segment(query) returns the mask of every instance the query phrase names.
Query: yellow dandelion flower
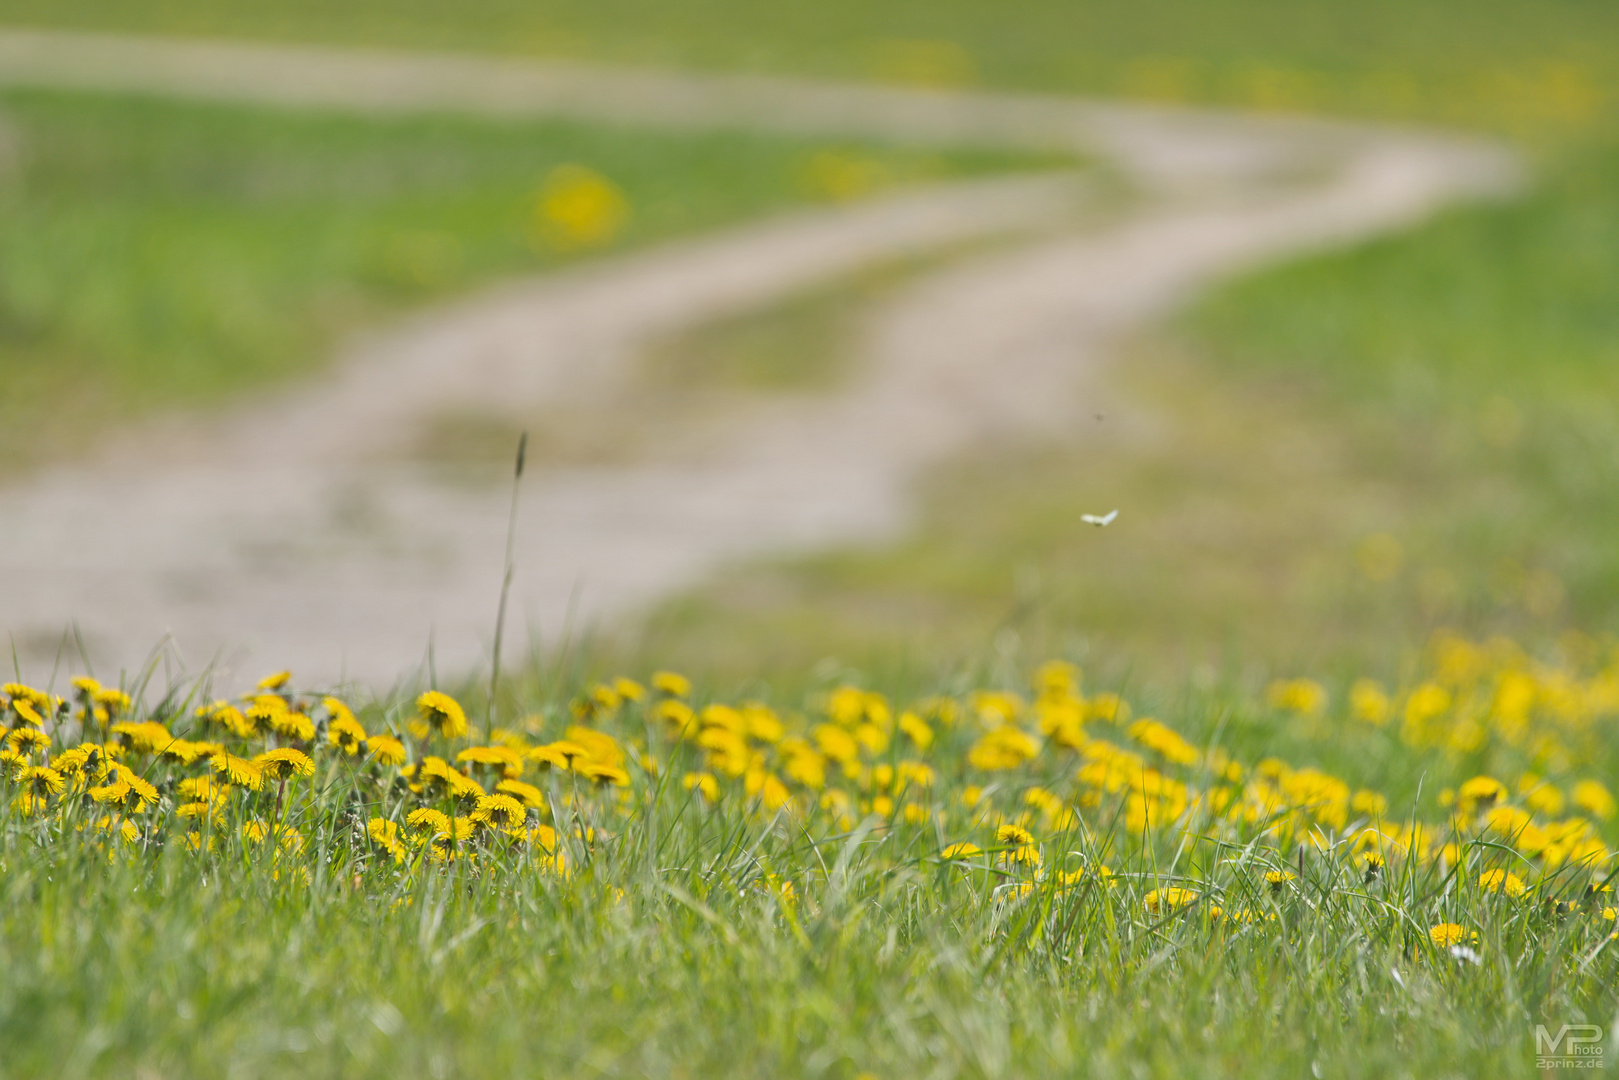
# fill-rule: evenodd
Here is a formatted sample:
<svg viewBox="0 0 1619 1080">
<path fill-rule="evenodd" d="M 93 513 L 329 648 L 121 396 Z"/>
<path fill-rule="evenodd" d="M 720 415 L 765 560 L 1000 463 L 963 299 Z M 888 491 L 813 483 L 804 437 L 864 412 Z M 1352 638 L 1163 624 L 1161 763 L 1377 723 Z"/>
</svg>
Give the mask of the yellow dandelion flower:
<svg viewBox="0 0 1619 1080">
<path fill-rule="evenodd" d="M 612 181 L 597 171 L 576 163 L 557 165 L 548 175 L 537 196 L 534 217 L 534 240 L 564 251 L 609 244 L 618 236 L 630 215 L 630 206 L 622 190 Z"/>
<path fill-rule="evenodd" d="M 785 727 L 780 717 L 768 706 L 760 702 L 750 702 L 743 706 L 742 713 L 746 726 L 746 732 L 749 737 L 758 741 L 772 744 L 779 743 L 785 734 Z"/>
<path fill-rule="evenodd" d="M 1033 835 L 1026 829 L 1016 824 L 1008 823 L 1000 826 L 997 831 L 997 841 L 1002 844 L 1010 844 L 1022 846 L 1032 845 L 1034 841 Z"/>
<path fill-rule="evenodd" d="M 35 766 L 22 768 L 15 776 L 15 783 L 31 789 L 36 796 L 45 797 L 61 795 L 67 785 L 62 775 L 54 769 L 46 766 Z"/>
<path fill-rule="evenodd" d="M 280 825 L 273 830 L 276 838 L 276 846 L 283 850 L 294 853 L 301 851 L 304 845 L 304 838 L 300 831 L 288 825 Z M 243 823 L 242 832 L 244 840 L 253 845 L 262 845 L 272 834 L 272 827 L 262 821 L 254 820 Z"/>
<path fill-rule="evenodd" d="M 620 787 L 627 787 L 630 781 L 628 773 L 620 767 L 592 762 L 582 765 L 578 770 L 580 774 L 599 785 L 610 785 Z"/>
<path fill-rule="evenodd" d="M 459 772 L 453 771 L 445 779 L 449 794 L 452 798 L 473 800 L 483 797 L 486 793 L 485 789 L 473 779 Z"/>
<path fill-rule="evenodd" d="M 230 788 L 226 785 L 222 784 L 212 776 L 182 778 L 177 787 L 178 792 L 183 796 L 193 800 L 211 800 L 229 794 Z"/>
<path fill-rule="evenodd" d="M 278 696 L 266 695 L 255 699 L 249 706 L 244 714 L 251 733 L 257 734 L 276 730 L 278 718 L 289 711 L 286 702 Z"/>
<path fill-rule="evenodd" d="M 828 759 L 841 763 L 849 763 L 858 760 L 860 750 L 859 743 L 851 733 L 844 728 L 835 724 L 821 724 L 814 728 L 810 733 L 819 752 Z"/>
<path fill-rule="evenodd" d="M 931 745 L 934 739 L 933 728 L 923 719 L 914 712 L 907 711 L 901 714 L 898 724 L 900 731 L 914 744 L 918 751 L 926 751 Z"/>
<path fill-rule="evenodd" d="M 1063 887 L 1070 888 L 1088 879 L 1094 879 L 1110 887 L 1116 884 L 1113 871 L 1107 865 L 1097 864 L 1093 867 L 1086 867 L 1061 873 L 1058 879 Z"/>
<path fill-rule="evenodd" d="M 1487 808 L 1501 801 L 1505 801 L 1508 796 L 1507 788 L 1499 781 L 1491 777 L 1481 775 L 1464 782 L 1457 790 L 1456 797 L 1458 806 L 1463 813 L 1471 814 L 1476 810 Z"/>
<path fill-rule="evenodd" d="M 982 849 L 971 842 L 958 842 L 944 848 L 940 853 L 940 857 L 947 861 L 965 860 L 979 856 L 983 854 Z"/>
<path fill-rule="evenodd" d="M 1604 821 L 1613 817 L 1616 810 L 1615 798 L 1603 784 L 1595 780 L 1584 780 L 1575 784 L 1570 792 L 1570 799 L 1574 805 L 1594 817 Z"/>
<path fill-rule="evenodd" d="M 451 696 L 435 690 L 423 693 L 417 698 L 416 705 L 420 718 L 442 737 L 451 740 L 465 737 L 470 729 L 463 709 Z"/>
<path fill-rule="evenodd" d="M 1375 818 L 1380 818 L 1386 816 L 1388 809 L 1388 799 L 1381 794 L 1368 790 L 1360 790 L 1353 795 L 1350 801 L 1350 808 L 1353 812 Z"/>
<path fill-rule="evenodd" d="M 400 740 L 390 735 L 380 734 L 366 739 L 365 744 L 369 753 L 381 764 L 392 766 L 403 766 L 407 758 L 405 747 Z"/>
<path fill-rule="evenodd" d="M 142 812 L 159 798 L 155 787 L 128 768 L 114 763 L 110 783 L 90 789 L 88 793 L 95 802 L 112 805 L 120 805 L 136 813 Z"/>
<path fill-rule="evenodd" d="M 18 702 L 26 702 L 41 711 L 50 711 L 50 697 L 43 692 L 24 684 L 17 682 L 7 682 L 0 685 L 0 693 L 4 693 L 14 705 Z"/>
<path fill-rule="evenodd" d="M 1288 882 L 1296 880 L 1296 875 L 1290 871 L 1280 870 L 1272 870 L 1265 873 L 1265 880 L 1272 890 L 1279 890 Z"/>
<path fill-rule="evenodd" d="M 1327 704 L 1328 696 L 1324 686 L 1310 679 L 1300 678 L 1289 680 L 1279 680 L 1271 683 L 1266 692 L 1267 702 L 1272 708 L 1308 715 L 1322 712 Z"/>
<path fill-rule="evenodd" d="M 1478 934 L 1458 924 L 1452 923 L 1441 923 L 1430 928 L 1429 937 L 1434 946 L 1441 948 L 1445 948 L 1469 942 L 1476 943 L 1478 939 Z"/>
<path fill-rule="evenodd" d="M 161 755 L 164 759 L 177 762 L 184 765 L 190 765 L 204 758 L 209 758 L 224 749 L 221 744 L 208 742 L 194 742 L 184 739 L 177 738 L 172 740 L 162 748 Z"/>
<path fill-rule="evenodd" d="M 134 844 L 140 839 L 140 830 L 131 820 L 113 815 L 108 815 L 102 817 L 94 822 L 93 827 L 100 831 L 108 833 L 114 833 L 127 843 Z"/>
<path fill-rule="evenodd" d="M 450 819 L 448 828 L 444 831 L 433 836 L 432 841 L 435 846 L 447 840 L 456 843 L 469 839 L 474 836 L 479 826 L 471 817 L 464 815 L 458 815 Z"/>
<path fill-rule="evenodd" d="M 1032 736 L 1009 722 L 991 730 L 981 737 L 968 752 L 967 761 L 972 768 L 985 771 L 995 771 L 1015 769 L 1039 755 L 1040 745 Z"/>
<path fill-rule="evenodd" d="M 582 746 L 586 751 L 589 761 L 598 764 L 610 766 L 622 766 L 625 760 L 624 750 L 611 735 L 588 728 L 575 726 L 568 729 L 565 733 L 566 741 Z"/>
<path fill-rule="evenodd" d="M 256 689 L 262 692 L 275 692 L 281 690 L 291 679 L 291 671 L 280 671 L 263 677 L 256 685 Z"/>
<path fill-rule="evenodd" d="M 1356 720 L 1376 726 L 1383 726 L 1388 722 L 1392 709 L 1392 704 L 1387 694 L 1379 683 L 1369 678 L 1360 678 L 1351 686 L 1349 697 L 1351 714 Z"/>
<path fill-rule="evenodd" d="M 546 804 L 544 793 L 539 788 L 521 781 L 512 779 L 503 779 L 496 786 L 496 791 L 508 794 L 516 798 L 527 807 L 544 810 Z"/>
<path fill-rule="evenodd" d="M 521 751 L 507 746 L 480 746 L 465 749 L 457 753 L 455 761 L 460 764 L 469 764 L 501 769 L 504 775 L 511 779 L 515 779 L 522 774 L 526 759 Z"/>
<path fill-rule="evenodd" d="M 720 798 L 720 791 L 717 778 L 708 772 L 687 773 L 682 779 L 683 788 L 688 791 L 696 791 L 710 804 L 717 804 Z"/>
<path fill-rule="evenodd" d="M 211 767 L 226 783 L 256 791 L 262 787 L 264 776 L 263 769 L 253 761 L 239 757 L 228 752 L 223 752 L 215 755 L 211 760 Z"/>
<path fill-rule="evenodd" d="M 653 688 L 663 694 L 676 698 L 688 698 L 692 689 L 692 684 L 688 678 L 673 671 L 661 670 L 653 673 L 650 681 Z"/>
<path fill-rule="evenodd" d="M 1480 888 L 1490 892 L 1501 892 L 1510 897 L 1522 896 L 1526 891 L 1526 885 L 1517 875 L 1500 868 L 1487 871 L 1480 875 L 1477 883 Z"/>
<path fill-rule="evenodd" d="M 256 755 L 252 760 L 253 764 L 259 767 L 266 778 L 278 780 L 283 780 L 296 776 L 309 777 L 314 775 L 314 762 L 304 752 L 290 748 L 278 748 Z"/>
<path fill-rule="evenodd" d="M 238 708 L 228 702 L 221 700 L 196 709 L 196 715 L 206 725 L 222 728 L 237 738 L 249 738 L 255 734 L 254 726 Z"/>
<path fill-rule="evenodd" d="M 452 777 L 461 775 L 455 768 L 442 758 L 435 755 L 427 755 L 414 770 L 414 778 L 421 785 L 423 790 L 433 789 L 433 793 L 448 793 Z"/>
<path fill-rule="evenodd" d="M 668 698 L 657 702 L 651 707 L 648 714 L 651 719 L 659 721 L 669 726 L 675 734 L 686 737 L 697 734 L 698 725 L 695 712 L 688 704 L 678 699 Z"/>
<path fill-rule="evenodd" d="M 620 677 L 614 680 L 613 688 L 620 698 L 627 701 L 638 702 L 644 699 L 646 695 L 646 688 L 634 680 L 624 677 Z"/>
<path fill-rule="evenodd" d="M 1162 889 L 1155 889 L 1148 893 L 1144 900 L 1144 908 L 1150 914 L 1172 913 L 1190 905 L 1199 899 L 1200 894 L 1193 890 L 1177 887 L 1171 887 Z"/>
<path fill-rule="evenodd" d="M 21 727 L 14 729 L 7 734 L 4 741 L 6 746 L 15 753 L 25 755 L 49 746 L 51 739 L 45 732 L 35 728 Z"/>
<path fill-rule="evenodd" d="M 902 812 L 905 823 L 911 825 L 925 825 L 933 818 L 927 807 L 913 803 L 906 803 Z"/>
<path fill-rule="evenodd" d="M 274 732 L 282 737 L 305 743 L 312 741 L 315 736 L 315 727 L 312 719 L 303 713 L 286 709 L 282 709 L 272 713 L 268 719 L 269 725 Z"/>
<path fill-rule="evenodd" d="M 100 745 L 92 743 L 86 743 L 64 751 L 51 760 L 51 767 L 66 776 L 78 776 L 82 774 L 93 780 L 103 780 L 110 769 L 109 758 Z"/>
<path fill-rule="evenodd" d="M 1047 700 L 1067 698 L 1078 693 L 1082 676 L 1079 668 L 1068 662 L 1057 660 L 1047 660 L 1035 670 L 1034 683 L 1040 697 Z"/>
<path fill-rule="evenodd" d="M 183 819 L 190 819 L 200 817 L 212 817 L 219 805 L 213 801 L 194 801 L 182 804 L 176 808 L 175 812 L 177 816 Z"/>
<path fill-rule="evenodd" d="M 528 758 L 543 767 L 555 767 L 566 771 L 574 768 L 575 762 L 583 762 L 589 759 L 589 753 L 585 747 L 568 740 L 560 740 L 550 744 L 534 747 L 526 752 Z"/>
<path fill-rule="evenodd" d="M 1193 765 L 1201 760 L 1201 755 L 1195 748 L 1176 732 L 1155 719 L 1147 717 L 1135 721 L 1126 728 L 1126 734 L 1132 739 L 1174 764 Z"/>
<path fill-rule="evenodd" d="M 158 753 L 176 738 L 160 723 L 148 721 L 136 723 L 116 723 L 111 725 L 110 732 L 118 741 L 136 753 Z"/>
<path fill-rule="evenodd" d="M 1023 845 L 1015 848 L 1011 851 L 1004 853 L 1002 857 L 1005 862 L 1009 863 L 1035 867 L 1042 865 L 1043 860 L 1038 848 L 1032 845 Z"/>
<path fill-rule="evenodd" d="M 448 836 L 451 826 L 449 817 L 441 811 L 433 808 L 420 808 L 408 814 L 406 820 L 407 825 L 417 832 L 432 835 L 443 834 Z"/>
<path fill-rule="evenodd" d="M 353 710 L 342 700 L 334 696 L 324 696 L 321 702 L 322 707 L 326 710 L 329 722 L 343 719 L 358 722 Z"/>
<path fill-rule="evenodd" d="M 517 799 L 507 794 L 499 793 L 483 796 L 478 799 L 471 816 L 472 821 L 484 823 L 496 829 L 506 830 L 521 824 L 526 820 L 526 809 Z"/>
<path fill-rule="evenodd" d="M 353 716 L 346 713 L 333 715 L 328 724 L 327 735 L 328 743 L 349 756 L 356 756 L 366 747 L 367 737 L 363 728 Z"/>
<path fill-rule="evenodd" d="M 370 820 L 367 825 L 367 837 L 392 857 L 396 863 L 403 862 L 408 854 L 399 837 L 399 828 L 396 822 L 378 817 Z"/>
</svg>

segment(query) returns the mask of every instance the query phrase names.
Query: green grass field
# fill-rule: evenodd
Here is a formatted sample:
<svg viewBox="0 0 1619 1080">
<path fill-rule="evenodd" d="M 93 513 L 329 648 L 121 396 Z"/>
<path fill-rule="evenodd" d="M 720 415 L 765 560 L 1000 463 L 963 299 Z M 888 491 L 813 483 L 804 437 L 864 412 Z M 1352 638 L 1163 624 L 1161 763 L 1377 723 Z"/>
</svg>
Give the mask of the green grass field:
<svg viewBox="0 0 1619 1080">
<path fill-rule="evenodd" d="M 0 23 L 586 57 L 634 63 L 784 71 L 925 85 L 972 85 L 1105 94 L 1440 121 L 1542 137 L 1612 125 L 1619 98 L 1619 28 L 1606 6 L 1586 0 L 1371 1 L 1348 6 L 1324 0 L 1232 0 L 1215 6 L 1163 0 L 1148 3 L 1065 5 L 1042 0 L 1019 0 L 991 7 L 962 0 L 760 4 L 737 0 L 704 0 L 675 6 L 638 0 L 518 4 L 505 0 L 475 0 L 458 6 L 354 0 L 338 5 L 297 0 L 268 7 L 231 0 L 174 0 L 158 5 L 121 0 L 2 0 Z"/>
<path fill-rule="evenodd" d="M 1257 700 L 1215 689 L 1173 695 L 1085 684 L 1068 665 L 957 677 L 889 695 L 824 681 L 804 698 L 739 703 L 655 677 L 659 690 L 621 681 L 503 699 L 499 731 L 440 695 L 361 708 L 286 687 L 232 707 L 187 687 L 148 710 L 86 685 L 55 725 L 51 697 L 9 684 L 7 780 L 0 825 L 0 1077 L 187 1076 L 1029 1076 L 1529 1076 L 1536 1025 L 1607 1024 L 1615 1008 L 1611 777 L 1614 668 L 1607 654 L 1544 657 L 1451 640 L 1403 685 L 1283 682 Z"/>
<path fill-rule="evenodd" d="M 471 730 L 445 704 L 354 700 L 357 716 L 297 683 L 228 712 L 197 686 L 127 704 L 114 692 L 4 686 L 0 770 L 0 1077 L 824 1077 L 1506 1077 L 1563 1073 L 1572 1047 L 1537 1048 L 1537 1030 L 1596 1024 L 1604 1065 L 1618 1052 L 1614 902 L 1619 483 L 1619 157 L 1619 20 L 1600 2 L 1153 3 L 1124 6 L 917 4 L 376 4 L 0 0 L 0 22 L 576 56 L 957 85 L 1096 92 L 1445 123 L 1520 136 L 1539 162 L 1539 187 L 1518 203 L 1456 210 L 1410 233 L 1234 281 L 1125 350 L 1114 413 L 1068 444 L 993 447 L 930 478 L 920 529 L 897 545 L 756 565 L 664 605 L 640 632 L 584 643 L 514 675 L 496 710 L 463 685 Z M 495 277 L 592 254 L 535 242 L 535 205 L 550 169 L 576 161 L 611 179 L 634 212 L 607 250 L 708 228 L 804 200 L 807 146 L 768 140 L 422 119 L 387 123 L 37 94 L 5 96 L 0 112 L 23 133 L 21 166 L 0 181 L 0 452 L 15 462 L 61 453 L 38 416 L 72 410 L 88 429 L 172 405 L 204 407 L 310 369 L 346 329 Z M 881 274 L 671 341 L 646 376 L 756 392 L 835 383 L 850 321 L 893 283 Z M 864 149 L 902 179 L 1006 168 L 1015 162 Z M 672 665 L 696 676 L 696 690 L 595 681 Z M 1118 506 L 1120 521 L 1099 531 L 1078 516 Z"/>
<path fill-rule="evenodd" d="M 585 258 L 697 233 L 837 196 L 814 166 L 820 154 L 863 163 L 877 184 L 900 185 L 1051 162 L 1005 155 L 922 151 L 736 135 L 674 135 L 612 127 L 428 117 L 387 121 L 87 96 L 10 92 L 0 105 L 16 146 L 0 173 L 0 376 L 8 386 L 0 412 L 0 460 L 31 461 L 68 451 L 101 425 L 167 407 L 202 408 L 325 365 L 347 332 L 498 277 L 542 271 Z M 613 230 L 575 242 L 547 231 L 546 186 L 555 169 L 580 165 L 606 179 L 628 210 Z"/>
</svg>

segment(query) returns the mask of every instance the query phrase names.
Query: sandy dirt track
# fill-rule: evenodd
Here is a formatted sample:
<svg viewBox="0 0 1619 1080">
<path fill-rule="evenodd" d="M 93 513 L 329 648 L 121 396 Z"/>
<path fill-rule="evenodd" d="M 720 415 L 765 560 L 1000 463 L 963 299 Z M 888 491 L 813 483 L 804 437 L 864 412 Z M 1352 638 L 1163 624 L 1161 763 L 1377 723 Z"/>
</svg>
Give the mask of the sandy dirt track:
<svg viewBox="0 0 1619 1080">
<path fill-rule="evenodd" d="M 93 459 L 36 474 L 4 492 L 5 504 L 28 512 L 0 515 L 0 624 L 39 667 L 70 620 L 80 626 L 100 676 L 138 664 L 165 635 L 191 671 L 217 661 L 233 683 L 270 666 L 385 685 L 418 666 L 431 636 L 441 672 L 486 663 L 502 566 L 508 491 L 497 484 L 452 483 L 401 453 L 425 422 L 450 410 L 519 425 L 569 409 L 602 408 L 632 377 L 638 352 L 661 336 L 782 297 L 866 264 L 999 235 L 1020 239 L 923 275 L 873 317 L 855 377 L 833 394 L 762 400 L 699 452 L 600 467 L 536 467 L 525 481 L 508 647 L 630 614 L 738 558 L 882 538 L 904 530 L 918 473 L 990 436 L 1037 434 L 1080 416 L 1109 344 L 1210 281 L 1256 264 L 1410 224 L 1452 199 L 1500 193 L 1516 182 L 1515 161 L 1500 148 L 1446 136 L 1323 123 L 1002 95 L 940 94 L 755 78 L 624 71 L 587 65 L 0 31 L 0 85 L 55 86 L 367 111 L 422 109 L 584 117 L 657 126 L 750 128 L 980 145 L 1075 148 L 1113 163 L 1141 192 L 1107 220 L 1076 223 L 1087 183 L 1069 175 L 973 181 L 780 219 L 493 288 L 351 341 L 329 374 L 241 414 L 212 418 L 175 438 L 171 430 L 131 431 Z"/>
</svg>

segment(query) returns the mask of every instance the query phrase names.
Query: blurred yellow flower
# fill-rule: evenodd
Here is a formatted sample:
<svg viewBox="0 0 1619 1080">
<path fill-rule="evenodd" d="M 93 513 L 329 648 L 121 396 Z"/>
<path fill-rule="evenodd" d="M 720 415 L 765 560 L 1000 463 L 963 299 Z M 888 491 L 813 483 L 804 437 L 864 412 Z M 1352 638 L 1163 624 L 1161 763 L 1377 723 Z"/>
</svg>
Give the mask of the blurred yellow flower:
<svg viewBox="0 0 1619 1080">
<path fill-rule="evenodd" d="M 1453 923 L 1441 923 L 1430 928 L 1429 935 L 1431 941 L 1437 947 L 1444 948 L 1468 942 L 1476 943 L 1478 939 L 1477 933 L 1468 930 L 1463 926 Z"/>
<path fill-rule="evenodd" d="M 537 196 L 535 209 L 534 234 L 536 241 L 563 251 L 607 245 L 617 238 L 629 219 L 630 206 L 622 190 L 604 175 L 583 165 L 569 163 L 557 166 L 548 174 Z"/>
<path fill-rule="evenodd" d="M 1144 899 L 1144 908 L 1150 914 L 1173 913 L 1199 900 L 1199 893 L 1189 889 L 1177 887 L 1151 890 Z"/>
<path fill-rule="evenodd" d="M 1502 869 L 1494 869 L 1483 872 L 1478 879 L 1479 887 L 1490 892 L 1501 892 L 1510 897 L 1518 897 L 1525 893 L 1526 887 L 1523 881 L 1516 875 Z"/>
</svg>

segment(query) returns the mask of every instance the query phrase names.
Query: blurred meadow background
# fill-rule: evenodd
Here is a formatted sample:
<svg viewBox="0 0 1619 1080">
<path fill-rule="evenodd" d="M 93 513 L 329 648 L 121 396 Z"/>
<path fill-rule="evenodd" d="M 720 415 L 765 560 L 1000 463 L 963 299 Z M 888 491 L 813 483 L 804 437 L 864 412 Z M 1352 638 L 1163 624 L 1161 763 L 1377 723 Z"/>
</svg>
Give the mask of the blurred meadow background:
<svg viewBox="0 0 1619 1080">
<path fill-rule="evenodd" d="M 1619 494 L 1619 21 L 1610 0 L 1144 0 L 1134 3 L 936 0 L 460 0 L 0 0 L 0 33 L 30 29 L 543 59 L 873 83 L 922 91 L 1086 95 L 1162 108 L 1213 107 L 1500 139 L 1526 162 L 1521 190 L 1444 209 L 1413 228 L 1238 272 L 1108 346 L 1063 431 L 1002 432 L 926 470 L 916 519 L 881 542 L 741 558 L 622 619 L 571 625 L 522 654 L 510 619 L 503 682 L 401 654 L 420 683 L 336 689 L 301 671 L 216 688 L 78 674 L 69 637 L 11 638 L 18 682 L 2 686 L 6 787 L 0 812 L 0 1076 L 687 1076 L 1528 1076 L 1532 1024 L 1607 1023 L 1613 1014 Z M 0 488 L 0 533 L 18 544 L 59 509 L 49 484 L 139 431 L 201 429 L 321 382 L 355 339 L 542 273 L 567 282 L 735 228 L 993 178 L 1083 177 L 1089 202 L 1051 227 L 1076 233 L 1199 192 L 1151 191 L 1082 149 L 969 150 L 924 143 L 413 110 L 390 115 L 13 84 L 0 69 Z M 608 406 L 558 410 L 531 427 L 526 481 L 673 461 L 681 438 L 858 385 L 862 342 L 881 311 L 931 274 L 1040 238 L 1037 227 L 970 233 L 655 335 Z M 519 421 L 448 403 L 403 451 L 448 476 L 384 544 L 359 511 L 327 549 L 375 555 L 458 513 L 497 551 Z M 316 500 L 264 481 L 268 468 L 209 491 L 254 526 L 318 524 Z M 318 418 L 272 412 L 259 465 L 350 422 L 291 396 Z M 93 501 L 81 528 L 167 570 L 153 539 Z M 293 555 L 252 550 L 270 608 Z M 493 622 L 500 578 L 479 566 L 478 626 Z M 169 562 L 209 562 L 206 512 L 186 545 Z M 314 629 L 357 614 L 315 590 Z M 206 607 L 202 571 L 174 591 Z M 0 551 L 20 590 L 28 557 Z"/>
<path fill-rule="evenodd" d="M 975 4 L 471 3 L 461 5 L 0 0 L 0 25 L 555 57 L 874 81 L 908 86 L 1069 93 L 1449 127 L 1513 140 L 1533 165 L 1523 197 L 1448 211 L 1414 231 L 1247 276 L 1203 297 L 1171 324 L 1121 344 L 1107 377 L 1117 410 L 1071 440 L 989 446 L 928 480 L 925 526 L 896 544 L 749 564 L 661 605 L 638 625 L 602 628 L 578 655 L 604 666 L 658 659 L 721 678 L 792 677 L 818 663 L 926 674 L 986 651 L 1048 652 L 1169 673 L 1194 663 L 1276 670 L 1302 665 L 1396 665 L 1440 626 L 1547 641 L 1608 631 L 1619 592 L 1616 378 L 1619 358 L 1619 24 L 1601 3 L 1323 3 Z M 2 105 L 14 149 L 0 193 L 0 366 L 8 383 L 0 458 L 10 470 L 72 452 L 96 431 L 143 411 L 205 408 L 320 365 L 342 334 L 424 301 L 512 273 L 596 256 L 789 207 L 954 176 L 1050 166 L 1051 160 L 745 136 L 673 135 L 608 125 L 351 118 L 89 95 L 10 91 Z M 846 379 L 852 328 L 916 266 L 881 268 L 670 341 L 644 367 L 650 387 L 721 383 L 764 395 Z M 558 244 L 542 236 L 546 177 L 569 162 L 603 178 L 629 211 L 608 237 Z M 447 431 L 432 453 L 506 455 L 506 440 Z M 1120 507 L 1120 524 L 1100 532 L 1081 526 L 1079 514 Z"/>
</svg>

